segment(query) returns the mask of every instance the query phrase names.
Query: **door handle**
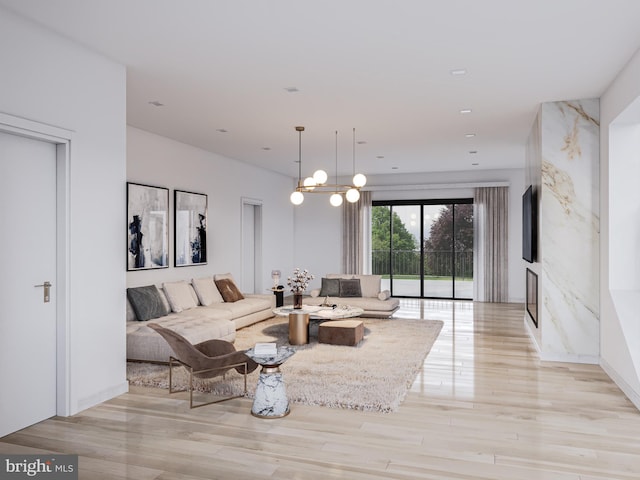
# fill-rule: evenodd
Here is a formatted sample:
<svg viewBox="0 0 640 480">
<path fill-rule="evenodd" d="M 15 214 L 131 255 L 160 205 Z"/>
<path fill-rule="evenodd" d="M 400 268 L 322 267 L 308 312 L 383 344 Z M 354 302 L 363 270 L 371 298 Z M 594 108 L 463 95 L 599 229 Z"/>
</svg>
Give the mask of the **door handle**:
<svg viewBox="0 0 640 480">
<path fill-rule="evenodd" d="M 45 304 L 50 302 L 50 290 L 52 286 L 51 282 L 47 281 L 43 282 L 45 283 L 39 285 L 35 285 L 35 287 L 44 287 L 44 296 L 43 300 Z"/>
</svg>

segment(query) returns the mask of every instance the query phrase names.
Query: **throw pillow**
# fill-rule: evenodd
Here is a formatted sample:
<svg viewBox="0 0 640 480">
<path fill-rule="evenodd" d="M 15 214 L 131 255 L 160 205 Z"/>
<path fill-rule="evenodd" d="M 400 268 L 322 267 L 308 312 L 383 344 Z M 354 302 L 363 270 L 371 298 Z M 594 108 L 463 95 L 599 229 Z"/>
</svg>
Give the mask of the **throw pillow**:
<svg viewBox="0 0 640 480">
<path fill-rule="evenodd" d="M 321 285 L 320 296 L 325 297 L 327 296 L 336 297 L 340 296 L 340 280 L 336 279 L 322 278 L 321 281 Z"/>
<path fill-rule="evenodd" d="M 360 279 L 340 279 L 339 282 L 340 287 L 339 288 L 339 297 L 362 297 Z"/>
<path fill-rule="evenodd" d="M 173 312 L 177 313 L 193 308 L 197 306 L 197 297 L 192 293 L 193 289 L 186 281 L 180 281 L 176 282 L 163 283 L 163 288 Z"/>
<path fill-rule="evenodd" d="M 225 302 L 235 302 L 244 299 L 244 297 L 237 287 L 233 281 L 227 278 L 223 278 L 225 279 L 215 280 L 215 283 L 223 298 Z"/>
<path fill-rule="evenodd" d="M 232 274 L 230 273 L 224 273 L 222 274 L 215 274 L 214 277 L 214 281 L 217 280 L 221 280 L 226 279 L 231 280 L 234 284 L 235 282 L 235 281 Z"/>
<path fill-rule="evenodd" d="M 206 306 L 216 303 L 221 303 L 224 301 L 214 281 L 212 276 L 196 279 L 192 279 L 192 285 L 197 295 L 200 304 Z"/>
<path fill-rule="evenodd" d="M 127 290 L 127 297 L 139 321 L 144 321 L 161 317 L 167 315 L 169 312 L 163 302 L 158 288 L 153 284 L 148 286 L 129 288 Z"/>
<path fill-rule="evenodd" d="M 390 298 L 390 291 L 388 290 L 384 290 L 384 291 L 379 292 L 377 296 L 379 300 L 384 301 Z"/>
</svg>

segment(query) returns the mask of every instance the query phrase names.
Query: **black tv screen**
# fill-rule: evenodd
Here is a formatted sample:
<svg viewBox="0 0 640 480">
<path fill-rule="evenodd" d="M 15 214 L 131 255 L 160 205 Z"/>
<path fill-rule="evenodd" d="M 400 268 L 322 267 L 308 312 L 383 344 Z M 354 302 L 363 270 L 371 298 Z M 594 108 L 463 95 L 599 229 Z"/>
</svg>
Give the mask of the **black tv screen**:
<svg viewBox="0 0 640 480">
<path fill-rule="evenodd" d="M 537 252 L 537 202 L 533 191 L 533 187 L 529 186 L 523 195 L 522 206 L 522 230 L 523 234 L 522 243 L 522 256 L 524 260 L 530 263 L 536 262 Z"/>
</svg>

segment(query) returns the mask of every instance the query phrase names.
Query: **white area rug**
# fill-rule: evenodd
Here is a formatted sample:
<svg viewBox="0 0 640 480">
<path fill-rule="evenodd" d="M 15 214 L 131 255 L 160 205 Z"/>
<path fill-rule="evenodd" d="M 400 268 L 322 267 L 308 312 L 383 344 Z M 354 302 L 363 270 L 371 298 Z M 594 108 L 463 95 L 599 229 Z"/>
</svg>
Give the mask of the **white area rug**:
<svg viewBox="0 0 640 480">
<path fill-rule="evenodd" d="M 327 345 L 317 343 L 317 323 L 312 323 L 310 345 L 295 346 L 296 354 L 280 367 L 283 374 L 289 399 L 293 403 L 370 411 L 392 412 L 397 410 L 413 382 L 443 325 L 442 321 L 391 319 L 386 320 L 363 318 L 365 329 L 365 339 L 356 347 Z M 242 329 L 237 332 L 235 344 L 237 350 L 249 349 L 257 342 L 275 342 L 279 345 L 288 345 L 288 320 L 277 317 Z M 168 366 L 141 363 L 127 363 L 127 378 L 132 385 L 168 388 Z M 227 373 L 226 377 L 197 381 L 196 388 L 200 391 L 225 395 L 242 393 L 243 384 L 242 376 L 233 371 Z M 183 368 L 175 368 L 174 373 L 174 383 L 185 385 L 188 378 Z M 253 396 L 260 367 L 248 376 L 249 397 Z"/>
</svg>

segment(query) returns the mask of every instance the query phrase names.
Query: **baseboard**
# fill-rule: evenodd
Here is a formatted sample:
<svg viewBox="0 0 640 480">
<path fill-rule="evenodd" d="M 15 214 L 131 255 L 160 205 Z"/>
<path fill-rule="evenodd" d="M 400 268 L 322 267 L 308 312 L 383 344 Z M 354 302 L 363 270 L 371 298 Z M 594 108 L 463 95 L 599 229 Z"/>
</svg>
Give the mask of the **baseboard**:
<svg viewBox="0 0 640 480">
<path fill-rule="evenodd" d="M 117 396 L 128 392 L 129 388 L 129 383 L 126 381 L 119 384 L 82 399 L 78 401 L 76 411 L 72 412 L 72 415 L 111 399 Z"/>
<path fill-rule="evenodd" d="M 609 365 L 604 359 L 600 359 L 600 365 L 605 372 L 622 391 L 638 410 L 640 410 L 640 393 L 635 391 L 617 372 L 614 368 Z"/>
<path fill-rule="evenodd" d="M 554 362 L 567 363 L 588 364 L 599 365 L 600 357 L 596 355 L 589 355 L 567 354 L 558 354 L 540 353 L 540 360 L 543 361 Z"/>
</svg>

